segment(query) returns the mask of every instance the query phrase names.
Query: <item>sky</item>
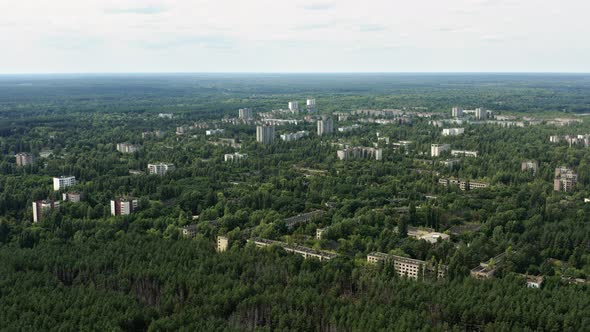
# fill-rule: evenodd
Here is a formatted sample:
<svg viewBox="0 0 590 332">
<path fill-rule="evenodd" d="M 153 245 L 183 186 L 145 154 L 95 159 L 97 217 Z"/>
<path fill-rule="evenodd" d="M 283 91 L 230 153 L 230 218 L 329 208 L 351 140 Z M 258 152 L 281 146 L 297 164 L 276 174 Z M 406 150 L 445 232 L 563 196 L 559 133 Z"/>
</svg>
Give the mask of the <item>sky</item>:
<svg viewBox="0 0 590 332">
<path fill-rule="evenodd" d="M 590 1 L 583 0 L 331 0 L 5 0 L 0 0 L 0 74 L 31 73 L 225 72 L 590 72 Z"/>
</svg>

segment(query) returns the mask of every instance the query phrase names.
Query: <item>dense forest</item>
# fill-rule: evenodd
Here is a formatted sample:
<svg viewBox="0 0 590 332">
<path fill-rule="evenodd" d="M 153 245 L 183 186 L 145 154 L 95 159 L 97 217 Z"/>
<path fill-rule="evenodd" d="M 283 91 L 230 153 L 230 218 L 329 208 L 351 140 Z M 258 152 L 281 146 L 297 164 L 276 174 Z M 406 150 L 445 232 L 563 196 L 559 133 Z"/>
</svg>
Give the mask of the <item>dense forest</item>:
<svg viewBox="0 0 590 332">
<path fill-rule="evenodd" d="M 581 331 L 590 327 L 590 205 L 590 147 L 549 140 L 550 136 L 590 135 L 590 75 L 450 75 L 411 74 L 259 75 L 186 75 L 0 76 L 0 328 L 4 330 L 240 331 L 244 330 L 341 331 Z M 256 143 L 256 122 L 234 122 L 240 108 L 251 108 L 254 114 L 282 109 L 296 99 L 303 111 L 297 114 L 273 113 L 277 118 L 295 118 L 299 122 L 277 126 L 273 145 Z M 398 275 L 391 262 L 369 264 L 366 256 L 375 251 L 447 266 L 446 277 L 413 279 Z M 466 120 L 455 124 L 450 120 L 451 108 L 459 105 L 467 109 L 482 107 L 525 124 L 521 126 Z M 289 253 L 277 245 L 257 249 L 251 238 L 271 239 L 338 255 L 326 262 Z M 81 193 L 81 202 L 62 201 L 59 208 L 47 211 L 39 222 L 33 222 L 33 202 L 46 199 L 60 201 L 67 190 Z M 336 152 L 344 145 L 383 148 L 383 158 L 340 160 Z M 353 112 L 359 109 L 400 109 L 405 121 L 378 123 Z M 565 166 L 577 172 L 577 184 L 568 192 L 554 190 L 555 168 Z M 138 209 L 129 215 L 112 215 L 111 201 L 122 195 L 138 199 Z M 431 144 L 449 144 L 452 149 L 478 151 L 478 157 L 431 156 Z M 316 122 L 321 117 L 333 117 L 336 128 L 360 124 L 356 129 L 318 136 Z M 487 183 L 488 187 L 470 191 L 438 182 L 442 177 Z M 492 278 L 477 281 L 469 272 L 484 261 L 498 270 Z M 430 242 L 412 236 L 409 229 L 429 230 L 447 235 L 449 239 Z M 325 213 L 291 228 L 284 219 L 319 209 Z M 148 163 L 173 163 L 176 169 L 162 176 L 147 174 Z M 78 184 L 55 192 L 52 177 L 75 175 Z M 28 152 L 36 157 L 30 165 L 17 166 L 15 153 Z M 278 135 L 304 130 L 310 135 L 285 143 Z M 526 276 L 543 276 L 542 288 L 527 288 Z M 136 145 L 139 151 L 121 154 L 116 145 L 125 141 Z M 229 248 L 223 252 L 216 252 L 218 235 L 229 238 Z M 463 135 L 443 136 L 441 128 L 464 127 Z M 316 98 L 317 113 L 304 112 L 306 98 Z M 530 159 L 538 164 L 537 172 L 522 171 L 521 164 Z M 225 155 L 237 152 L 248 156 L 238 162 L 225 162 Z M 222 135 L 207 135 L 205 129 L 224 128 Z M 554 125 L 554 118 L 574 119 L 567 125 Z M 196 230 L 193 237 L 182 233 L 190 224 Z M 220 139 L 232 139 L 240 145 L 220 144 Z M 411 145 L 400 147 L 391 143 L 410 140 Z M 160 129 L 164 135 L 144 135 Z M 178 127 L 189 128 L 177 135 Z M 158 114 L 173 113 L 171 119 Z"/>
</svg>

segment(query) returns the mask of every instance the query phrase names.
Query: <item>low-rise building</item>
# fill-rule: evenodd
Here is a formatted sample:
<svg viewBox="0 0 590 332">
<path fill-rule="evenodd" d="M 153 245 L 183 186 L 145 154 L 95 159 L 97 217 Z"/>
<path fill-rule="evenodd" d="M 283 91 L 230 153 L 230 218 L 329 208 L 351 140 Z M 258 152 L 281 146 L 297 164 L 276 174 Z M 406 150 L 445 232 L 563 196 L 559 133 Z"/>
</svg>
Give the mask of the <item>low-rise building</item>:
<svg viewBox="0 0 590 332">
<path fill-rule="evenodd" d="M 288 142 L 298 140 L 308 135 L 308 132 L 306 131 L 297 131 L 299 132 L 292 133 L 288 133 L 280 135 L 280 137 L 284 142 Z"/>
<path fill-rule="evenodd" d="M 223 129 L 209 129 L 211 130 L 206 130 L 206 136 L 210 136 L 220 134 L 222 134 L 226 131 Z"/>
<path fill-rule="evenodd" d="M 116 216 L 124 215 L 128 215 L 132 213 L 138 209 L 138 199 L 131 197 L 120 197 L 114 200 L 111 200 L 110 204 L 111 206 L 111 215 Z"/>
<path fill-rule="evenodd" d="M 183 226 L 181 229 L 181 233 L 182 237 L 187 238 L 193 238 L 196 234 L 197 230 L 197 226 L 195 225 L 186 225 L 188 226 Z"/>
<path fill-rule="evenodd" d="M 34 158 L 33 154 L 24 152 L 20 152 L 22 153 L 18 153 L 15 155 L 16 161 L 17 166 L 25 166 L 30 165 L 34 163 Z"/>
<path fill-rule="evenodd" d="M 53 180 L 53 187 L 54 191 L 58 191 L 60 190 L 76 184 L 76 180 L 75 176 L 63 176 L 59 177 L 54 177 Z"/>
<path fill-rule="evenodd" d="M 175 171 L 175 167 L 174 164 L 170 163 L 158 163 L 154 164 L 148 164 L 148 170 L 149 174 L 152 174 L 162 176 L 166 174 L 171 171 Z"/>
<path fill-rule="evenodd" d="M 529 172 L 533 174 L 534 175 L 537 173 L 538 169 L 538 162 L 534 160 L 526 160 L 521 162 L 521 171 L 524 172 Z"/>
<path fill-rule="evenodd" d="M 340 127 L 339 126 L 338 131 L 342 133 L 347 132 L 348 132 L 361 128 L 361 125 L 357 124 L 354 124 L 350 126 Z"/>
<path fill-rule="evenodd" d="M 293 228 L 298 225 L 305 223 L 307 223 L 312 220 L 315 219 L 322 217 L 325 212 L 326 211 L 320 210 L 315 210 L 310 212 L 301 214 L 287 218 L 283 220 L 285 224 L 289 229 Z"/>
<path fill-rule="evenodd" d="M 486 188 L 489 187 L 489 183 L 473 181 L 469 181 L 461 180 L 453 178 L 442 178 L 440 179 L 439 179 L 438 183 L 444 186 L 454 185 L 458 185 L 460 189 L 464 191 L 469 189 L 469 190 Z"/>
<path fill-rule="evenodd" d="M 452 150 L 451 153 L 452 156 L 459 156 L 472 157 L 476 157 L 478 156 L 478 152 L 476 151 L 458 150 Z"/>
<path fill-rule="evenodd" d="M 301 255 L 305 258 L 313 258 L 317 259 L 321 261 L 325 261 L 330 260 L 338 256 L 338 255 L 330 252 L 318 250 L 302 246 L 297 245 L 293 245 L 278 241 L 271 240 L 259 238 L 254 238 L 248 242 L 254 242 L 255 245 L 260 248 L 274 245 L 282 247 L 285 251 Z"/>
<path fill-rule="evenodd" d="M 238 162 L 242 160 L 243 159 L 247 158 L 247 154 L 243 154 L 239 153 L 235 152 L 237 153 L 229 154 L 225 154 L 224 157 L 224 161 L 227 162 Z"/>
<path fill-rule="evenodd" d="M 60 204 L 58 201 L 55 201 L 47 199 L 48 200 L 43 200 L 35 201 L 32 203 L 33 213 L 33 222 L 36 223 L 41 221 L 46 213 L 51 210 L 54 209 L 58 209 Z"/>
<path fill-rule="evenodd" d="M 482 262 L 477 266 L 470 271 L 470 276 L 475 279 L 488 279 L 492 278 L 495 274 L 497 269 L 497 263 L 500 263 L 503 259 L 505 254 L 503 253 L 492 258 L 486 262 Z"/>
<path fill-rule="evenodd" d="M 445 278 L 447 267 L 441 264 L 433 264 L 433 263 L 420 260 L 377 252 L 373 252 L 367 255 L 367 262 L 375 264 L 376 263 L 382 263 L 393 262 L 395 272 L 400 276 L 410 278 L 416 280 L 423 279 L 425 275 L 431 273 L 438 279 Z"/>
</svg>

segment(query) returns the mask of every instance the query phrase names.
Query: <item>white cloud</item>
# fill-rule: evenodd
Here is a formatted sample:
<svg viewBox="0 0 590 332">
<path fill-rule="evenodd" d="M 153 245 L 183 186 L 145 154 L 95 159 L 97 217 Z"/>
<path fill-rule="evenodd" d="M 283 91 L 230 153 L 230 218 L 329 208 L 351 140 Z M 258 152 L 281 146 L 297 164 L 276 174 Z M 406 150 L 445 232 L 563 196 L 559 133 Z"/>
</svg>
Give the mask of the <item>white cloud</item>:
<svg viewBox="0 0 590 332">
<path fill-rule="evenodd" d="M 326 1 L 300 0 L 281 1 L 273 0 L 46 0 L 0 0 L 0 9 L 3 19 L 0 23 L 0 73 L 28 72 L 167 71 L 528 71 L 590 71 L 590 44 L 580 42 L 580 37 L 590 34 L 590 27 L 585 16 L 590 9 L 590 2 L 581 0 L 564 0 L 557 6 L 550 0 L 418 0 L 414 1 L 390 0 L 369 0 L 361 3 L 351 0 Z"/>
</svg>

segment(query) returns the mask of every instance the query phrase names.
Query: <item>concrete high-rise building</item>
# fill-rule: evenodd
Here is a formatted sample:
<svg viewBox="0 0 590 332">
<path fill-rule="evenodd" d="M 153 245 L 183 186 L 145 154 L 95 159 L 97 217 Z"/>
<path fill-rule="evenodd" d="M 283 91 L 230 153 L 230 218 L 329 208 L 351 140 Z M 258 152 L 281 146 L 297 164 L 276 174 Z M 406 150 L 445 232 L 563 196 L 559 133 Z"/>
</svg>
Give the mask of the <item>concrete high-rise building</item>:
<svg viewBox="0 0 590 332">
<path fill-rule="evenodd" d="M 317 120 L 317 132 L 318 136 L 326 135 L 332 133 L 334 128 L 333 124 L 333 120 L 330 118 L 327 119 Z"/>
<path fill-rule="evenodd" d="M 76 184 L 76 181 L 75 176 L 62 176 L 60 177 L 54 177 L 53 180 L 53 187 L 54 191 L 58 191 L 67 187 L 72 186 Z"/>
<path fill-rule="evenodd" d="M 450 150 L 450 145 L 448 144 L 431 144 L 431 156 L 434 157 L 438 157 L 444 152 Z"/>
<path fill-rule="evenodd" d="M 218 236 L 217 239 L 217 249 L 216 247 L 217 252 L 223 252 L 227 250 L 229 245 L 229 240 L 227 237 L 223 236 Z"/>
<path fill-rule="evenodd" d="M 463 116 L 463 109 L 460 107 L 453 107 L 451 113 L 452 117 L 459 118 Z"/>
<path fill-rule="evenodd" d="M 121 197 L 111 201 L 111 214 L 114 216 L 124 215 L 128 215 L 137 210 L 138 206 L 138 201 L 136 198 L 128 197 Z"/>
<path fill-rule="evenodd" d="M 59 203 L 58 201 L 48 200 L 42 200 L 38 201 L 34 201 L 32 204 L 33 212 L 33 222 L 38 222 L 42 220 L 44 215 L 48 210 L 55 209 L 59 208 Z"/>
<path fill-rule="evenodd" d="M 239 119 L 248 120 L 254 119 L 253 118 L 253 114 L 251 109 L 249 108 L 241 108 L 243 109 L 239 109 Z"/>
<path fill-rule="evenodd" d="M 487 119 L 487 112 L 485 109 L 481 108 L 476 108 L 475 111 L 475 118 L 478 120 L 483 120 Z"/>
<path fill-rule="evenodd" d="M 16 159 L 16 164 L 19 166 L 24 166 L 29 165 L 34 163 L 34 156 L 30 153 L 18 153 L 15 155 Z"/>
<path fill-rule="evenodd" d="M 554 186 L 554 191 L 571 192 L 576 185 L 578 176 L 574 171 L 564 166 L 561 166 L 555 169 Z"/>
<path fill-rule="evenodd" d="M 148 170 L 149 174 L 153 174 L 157 175 L 162 176 L 166 174 L 171 171 L 175 171 L 175 167 L 174 164 L 170 163 L 158 163 L 156 164 L 148 164 Z"/>
<path fill-rule="evenodd" d="M 314 99 L 307 99 L 306 102 L 306 108 L 308 112 L 312 113 L 316 111 L 316 100 Z"/>
<path fill-rule="evenodd" d="M 298 113 L 299 112 L 299 108 L 298 103 L 297 101 L 292 101 L 288 103 L 288 107 L 290 111 L 294 113 Z"/>
<path fill-rule="evenodd" d="M 274 138 L 275 134 L 274 126 L 257 126 L 256 131 L 256 141 L 263 144 L 271 144 L 274 142 Z"/>
</svg>

